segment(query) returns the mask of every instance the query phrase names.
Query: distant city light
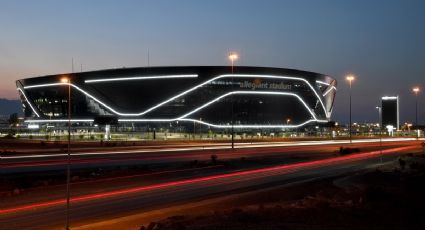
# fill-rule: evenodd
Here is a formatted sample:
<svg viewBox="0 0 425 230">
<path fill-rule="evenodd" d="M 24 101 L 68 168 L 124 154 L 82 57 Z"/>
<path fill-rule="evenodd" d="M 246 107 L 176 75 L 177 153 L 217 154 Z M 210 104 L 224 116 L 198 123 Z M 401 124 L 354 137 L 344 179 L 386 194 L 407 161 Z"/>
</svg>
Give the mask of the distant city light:
<svg viewBox="0 0 425 230">
<path fill-rule="evenodd" d="M 39 124 L 28 124 L 27 128 L 28 126 L 28 129 L 39 129 Z"/>
</svg>

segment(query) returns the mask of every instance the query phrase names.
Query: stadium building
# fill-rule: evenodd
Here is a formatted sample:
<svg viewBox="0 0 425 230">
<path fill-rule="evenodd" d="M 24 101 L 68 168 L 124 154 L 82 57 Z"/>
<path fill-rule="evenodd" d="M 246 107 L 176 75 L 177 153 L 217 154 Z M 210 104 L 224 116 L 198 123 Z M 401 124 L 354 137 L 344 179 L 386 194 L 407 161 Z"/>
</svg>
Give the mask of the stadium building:
<svg viewBox="0 0 425 230">
<path fill-rule="evenodd" d="M 232 127 L 237 130 L 260 129 L 287 129 L 328 123 L 331 117 L 336 90 L 336 81 L 330 77 L 316 73 L 290 69 L 258 67 L 249 67 L 235 66 L 233 73 L 229 66 L 195 66 L 191 67 L 157 67 L 112 69 L 96 71 L 52 75 L 18 80 L 16 84 L 21 98 L 27 123 L 66 123 L 68 118 L 68 87 L 71 92 L 71 122 L 75 125 L 85 125 L 104 124 L 148 126 L 153 127 L 178 127 L 188 130 L 195 124 L 212 129 L 228 129 Z"/>
</svg>

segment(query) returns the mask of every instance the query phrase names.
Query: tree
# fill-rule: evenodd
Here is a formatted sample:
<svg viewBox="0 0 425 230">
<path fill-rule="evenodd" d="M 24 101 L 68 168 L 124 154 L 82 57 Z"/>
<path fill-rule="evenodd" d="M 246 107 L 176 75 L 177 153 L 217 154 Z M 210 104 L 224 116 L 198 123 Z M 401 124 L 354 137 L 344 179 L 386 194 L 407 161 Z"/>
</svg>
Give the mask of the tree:
<svg viewBox="0 0 425 230">
<path fill-rule="evenodd" d="M 14 136 L 16 134 L 16 130 L 13 129 L 13 127 L 16 127 L 18 123 L 18 114 L 16 113 L 14 113 L 9 116 L 9 120 L 8 121 L 10 129 L 8 135 L 10 136 Z"/>
<path fill-rule="evenodd" d="M 18 120 L 18 114 L 16 113 L 14 113 L 10 115 L 9 118 L 8 122 L 9 122 L 10 127 L 16 127 L 19 121 Z"/>
</svg>

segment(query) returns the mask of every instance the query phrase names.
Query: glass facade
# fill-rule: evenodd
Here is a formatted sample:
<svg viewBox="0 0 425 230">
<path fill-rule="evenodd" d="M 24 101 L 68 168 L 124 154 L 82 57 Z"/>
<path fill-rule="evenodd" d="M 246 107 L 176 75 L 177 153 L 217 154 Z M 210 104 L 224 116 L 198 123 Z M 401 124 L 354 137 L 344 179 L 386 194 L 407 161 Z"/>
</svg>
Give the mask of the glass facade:
<svg viewBox="0 0 425 230">
<path fill-rule="evenodd" d="M 68 117 L 68 84 L 59 81 L 65 77 L 71 80 L 71 118 L 84 120 L 90 123 L 101 116 L 114 117 L 121 123 L 163 123 L 180 122 L 191 126 L 193 122 L 213 128 L 236 128 L 268 127 L 285 128 L 295 128 L 314 123 L 324 123 L 329 121 L 336 92 L 336 81 L 328 76 L 315 73 L 289 69 L 254 67 L 235 67 L 232 74 L 230 67 L 222 66 L 199 67 L 170 67 L 128 68 L 56 75 L 18 80 L 17 85 L 24 107 L 25 114 L 28 121 L 39 122 L 50 120 L 61 122 Z"/>
</svg>

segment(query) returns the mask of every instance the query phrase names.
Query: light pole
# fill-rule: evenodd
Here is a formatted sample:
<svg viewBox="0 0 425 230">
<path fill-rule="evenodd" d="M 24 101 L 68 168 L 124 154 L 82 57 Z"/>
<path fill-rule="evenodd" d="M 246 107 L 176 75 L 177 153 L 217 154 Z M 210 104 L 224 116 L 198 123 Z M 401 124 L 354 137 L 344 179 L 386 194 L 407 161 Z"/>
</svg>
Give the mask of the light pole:
<svg viewBox="0 0 425 230">
<path fill-rule="evenodd" d="M 346 78 L 347 81 L 349 81 L 349 133 L 350 143 L 352 143 L 352 91 L 351 93 L 352 86 L 352 82 L 355 78 L 354 75 L 348 75 Z"/>
<path fill-rule="evenodd" d="M 382 123 L 381 125 L 382 121 L 382 108 L 378 106 L 376 108 L 378 111 L 378 118 L 379 122 L 378 124 L 379 130 L 380 146 L 380 157 L 381 155 L 380 159 L 381 163 L 382 163 Z"/>
<path fill-rule="evenodd" d="M 420 88 L 419 87 L 415 87 L 411 90 L 414 92 L 415 96 L 415 124 L 418 129 L 417 130 L 417 138 L 419 138 L 419 134 L 418 119 L 418 93 L 420 92 Z"/>
<path fill-rule="evenodd" d="M 234 76 L 233 78 L 234 70 L 234 61 L 236 61 L 239 57 L 237 53 L 235 52 L 230 52 L 228 56 L 228 57 L 231 62 L 231 71 L 232 75 L 231 82 L 231 92 L 232 90 L 231 99 L 231 145 L 233 151 L 234 149 L 234 99 L 233 92 Z"/>
<path fill-rule="evenodd" d="M 199 133 L 200 139 L 202 142 L 202 125 L 200 122 L 199 129 Z M 202 121 L 202 118 L 198 119 L 201 121 Z"/>
<path fill-rule="evenodd" d="M 193 140 L 195 140 L 196 129 L 194 128 L 196 128 L 195 125 L 195 121 L 193 121 Z"/>
<path fill-rule="evenodd" d="M 66 230 L 69 230 L 69 218 L 70 198 L 70 161 L 71 155 L 70 157 L 71 127 L 71 79 L 69 78 L 63 78 L 62 77 L 61 82 L 67 85 L 68 85 L 68 135 L 67 156 L 67 169 L 66 174 L 67 172 L 66 191 Z"/>
</svg>

